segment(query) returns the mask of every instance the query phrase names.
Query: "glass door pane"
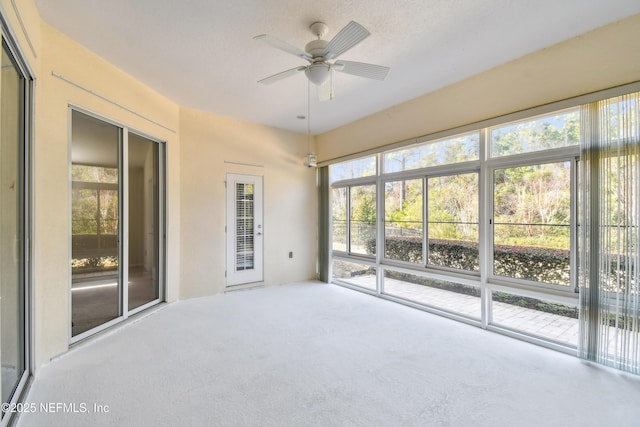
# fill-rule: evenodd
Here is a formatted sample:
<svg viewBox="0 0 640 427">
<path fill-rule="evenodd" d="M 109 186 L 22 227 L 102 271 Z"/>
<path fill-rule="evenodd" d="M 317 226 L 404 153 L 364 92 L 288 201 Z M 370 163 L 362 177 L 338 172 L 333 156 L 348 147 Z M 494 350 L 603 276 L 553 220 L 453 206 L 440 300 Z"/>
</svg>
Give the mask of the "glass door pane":
<svg viewBox="0 0 640 427">
<path fill-rule="evenodd" d="M 76 336 L 101 325 L 122 315 L 119 266 L 119 220 L 120 204 L 118 147 L 121 139 L 121 128 L 73 110 L 72 117 L 72 148 L 71 152 L 72 206 L 72 336 Z"/>
<path fill-rule="evenodd" d="M 2 402 L 10 401 L 25 370 L 25 311 L 24 238 L 25 234 L 24 217 L 24 159 L 24 97 L 25 79 L 19 72 L 5 46 L 3 44 L 2 55 L 2 70 L 0 84 L 0 272 L 0 338 L 1 386 Z"/>
<path fill-rule="evenodd" d="M 160 223 L 159 206 L 159 143 L 131 133 L 130 132 L 128 145 L 129 179 L 128 185 L 129 193 L 128 222 L 129 226 L 128 303 L 128 310 L 135 309 L 159 298 L 159 227 Z"/>
<path fill-rule="evenodd" d="M 351 186 L 350 197 L 350 243 L 350 252 L 355 254 L 372 255 L 376 255 L 376 185 Z"/>
<path fill-rule="evenodd" d="M 254 186 L 250 183 L 242 183 L 238 182 L 236 185 L 236 271 L 249 270 L 254 268 L 254 194 Z"/>
<path fill-rule="evenodd" d="M 494 226 L 493 275 L 565 286 L 570 286 L 571 212 L 571 173 L 572 161 L 544 164 L 535 164 L 494 170 Z"/>
<path fill-rule="evenodd" d="M 347 187 L 343 187 L 341 188 L 334 188 L 331 190 L 332 194 L 331 203 L 332 225 L 332 249 L 335 251 L 340 251 L 347 252 Z"/>
</svg>

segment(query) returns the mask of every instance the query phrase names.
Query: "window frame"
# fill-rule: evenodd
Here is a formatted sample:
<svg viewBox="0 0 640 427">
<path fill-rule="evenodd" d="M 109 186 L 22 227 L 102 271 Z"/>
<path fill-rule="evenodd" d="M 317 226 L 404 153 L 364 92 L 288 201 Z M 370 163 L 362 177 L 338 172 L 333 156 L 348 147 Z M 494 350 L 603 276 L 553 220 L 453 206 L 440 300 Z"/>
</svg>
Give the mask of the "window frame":
<svg viewBox="0 0 640 427">
<path fill-rule="evenodd" d="M 493 147 L 492 134 L 492 129 L 534 121 L 535 121 L 541 118 L 560 115 L 572 112 L 576 112 L 580 115 L 580 109 L 578 105 L 570 107 L 558 109 L 519 118 L 515 120 L 507 121 L 483 128 L 486 133 L 485 137 L 486 141 L 486 160 L 494 160 L 519 156 L 533 155 L 540 153 L 546 153 L 558 150 L 573 149 L 577 148 L 579 152 L 580 143 L 574 145 L 570 145 L 559 147 L 550 148 L 542 150 L 534 150 L 511 154 L 499 155 L 493 155 L 492 152 Z"/>
<path fill-rule="evenodd" d="M 581 154 L 582 144 L 514 154 L 490 158 L 490 128 L 543 116 L 547 116 L 578 107 L 588 104 L 640 91 L 640 82 L 635 82 L 515 112 L 423 136 L 393 143 L 319 163 L 320 167 L 365 156 L 377 155 L 378 171 L 377 176 L 331 183 L 330 188 L 357 183 L 377 182 L 378 186 L 378 241 L 384 237 L 384 205 L 384 183 L 441 174 L 445 175 L 474 170 L 479 171 L 480 180 L 479 185 L 479 252 L 480 272 L 479 277 L 462 272 L 428 268 L 412 263 L 385 259 L 378 250 L 375 260 L 356 257 L 344 252 L 328 251 L 328 277 L 332 277 L 331 264 L 333 258 L 358 261 L 377 267 L 377 291 L 357 289 L 388 300 L 457 320 L 570 354 L 575 354 L 576 348 L 556 342 L 547 338 L 513 330 L 492 323 L 492 292 L 499 291 L 571 306 L 578 306 L 579 265 L 578 260 L 579 220 L 577 216 L 579 199 L 578 188 L 581 177 Z M 493 276 L 493 227 L 489 223 L 493 218 L 494 169 L 530 164 L 541 163 L 560 162 L 570 162 L 571 167 L 570 176 L 570 287 L 558 285 Z M 481 318 L 478 322 L 425 303 L 384 294 L 384 273 L 386 269 L 480 287 L 481 291 Z M 480 132 L 480 159 L 476 161 L 389 173 L 383 173 L 384 153 L 409 147 L 423 142 L 454 137 L 473 131 Z M 326 234 L 332 239 L 331 223 L 327 228 L 321 228 L 321 233 Z M 333 278 L 330 282 L 349 287 L 353 287 Z M 587 130 L 581 129 L 580 141 L 584 136 Z"/>
<path fill-rule="evenodd" d="M 538 290 L 545 294 L 568 295 L 577 293 L 577 194 L 577 164 L 580 154 L 580 145 L 578 145 L 490 158 L 490 137 L 491 127 L 480 128 L 480 158 L 476 160 L 389 173 L 382 173 L 383 168 L 384 154 L 391 150 L 382 150 L 377 153 L 377 175 L 342 180 L 331 183 L 330 188 L 347 188 L 347 208 L 348 216 L 351 209 L 351 191 L 353 187 L 365 185 L 377 185 L 378 210 L 377 214 L 376 255 L 361 254 L 351 251 L 350 226 L 350 218 L 346 219 L 347 247 L 345 251 L 331 250 L 331 256 L 338 256 L 370 261 L 375 258 L 380 266 L 386 266 L 412 269 L 418 272 L 429 272 L 450 275 L 454 277 L 469 277 L 484 283 L 534 291 Z M 571 213 L 570 236 L 570 286 L 521 279 L 501 276 L 493 274 L 493 256 L 494 234 L 493 215 L 495 186 L 493 180 L 494 172 L 498 169 L 547 163 L 571 161 L 570 206 Z M 458 175 L 467 173 L 478 173 L 479 181 L 478 201 L 479 235 L 479 271 L 462 270 L 451 267 L 428 264 L 428 178 Z M 383 190 L 387 183 L 421 178 L 423 182 L 423 263 L 417 263 L 387 258 L 384 248 L 380 251 L 380 242 L 385 243 L 385 195 Z M 334 235 L 331 229 L 331 242 Z"/>
<path fill-rule="evenodd" d="M 357 184 L 348 186 L 347 195 L 347 237 L 347 253 L 350 255 L 367 259 L 375 259 L 380 251 L 379 244 L 379 235 L 378 231 L 379 217 L 378 201 L 379 195 L 378 186 L 376 182 Z M 352 238 L 352 209 L 353 209 L 351 196 L 354 188 L 364 187 L 368 187 L 373 185 L 374 189 L 374 207 L 376 215 L 376 220 L 374 225 L 374 233 L 376 241 L 376 253 L 372 254 L 362 253 L 353 251 Z"/>
<path fill-rule="evenodd" d="M 330 251 L 333 256 L 352 257 L 355 259 L 371 261 L 377 257 L 378 249 L 378 235 L 377 228 L 379 213 L 377 208 L 378 188 L 376 177 L 366 177 L 349 180 L 343 180 L 330 185 L 329 190 L 329 210 L 333 205 L 333 189 L 346 189 L 346 211 L 345 240 L 346 246 L 344 251 L 333 249 L 333 240 L 334 232 L 333 221 L 331 221 L 330 228 L 330 236 L 329 241 L 331 242 Z M 351 191 L 353 187 L 367 186 L 368 185 L 376 185 L 376 254 L 368 255 L 351 251 Z M 328 218 L 333 219 L 333 214 L 330 210 Z"/>
<path fill-rule="evenodd" d="M 485 188 L 489 194 L 485 199 L 487 218 L 486 222 L 487 230 L 484 248 L 486 257 L 485 270 L 488 283 L 506 286 L 512 286 L 517 289 L 531 289 L 548 290 L 554 293 L 567 294 L 577 294 L 578 289 L 577 276 L 577 226 L 578 222 L 577 215 L 577 178 L 578 162 L 580 154 L 580 146 L 573 146 L 528 153 L 522 153 L 494 158 L 490 158 L 486 162 Z M 561 162 L 570 162 L 570 256 L 570 286 L 502 276 L 494 274 L 494 248 L 495 244 L 494 203 L 495 187 L 494 174 L 496 170 Z M 486 132 L 490 132 L 489 127 Z"/>
<path fill-rule="evenodd" d="M 482 160 L 476 160 L 450 164 L 433 166 L 425 168 L 382 174 L 379 178 L 380 184 L 378 188 L 384 188 L 385 183 L 418 179 L 423 179 L 423 261 L 421 264 L 387 258 L 383 256 L 381 260 L 381 264 L 399 267 L 411 267 L 429 271 L 450 273 L 468 275 L 476 277 L 480 276 L 480 272 L 478 272 L 428 264 L 428 191 L 427 187 L 428 179 L 432 177 L 450 176 L 468 173 L 478 173 L 479 178 L 479 199 L 478 204 L 479 208 L 478 217 L 481 218 L 481 199 L 482 175 L 481 168 Z M 381 214 L 384 222 L 384 214 L 385 210 L 384 199 L 384 194 L 381 194 L 382 204 Z M 480 139 L 480 154 L 482 154 L 483 137 L 481 132 Z M 479 249 L 481 245 L 480 235 L 481 220 L 479 221 Z M 382 224 L 381 238 L 384 238 L 384 224 Z M 388 151 L 379 153 L 381 157 Z M 464 132 L 467 134 L 471 132 Z"/>
<path fill-rule="evenodd" d="M 460 170 L 450 173 L 430 174 L 425 176 L 425 190 L 424 201 L 425 205 L 424 218 L 426 254 L 425 257 L 425 268 L 428 270 L 437 270 L 449 272 L 453 272 L 473 276 L 479 277 L 482 269 L 482 264 L 480 258 L 480 253 L 482 245 L 481 238 L 481 205 L 482 201 L 481 196 L 481 186 L 482 180 L 481 169 L 476 169 Z M 479 266 L 478 271 L 457 269 L 458 268 L 429 264 L 428 259 L 429 252 L 428 247 L 429 244 L 428 221 L 429 208 L 428 203 L 428 182 L 429 178 L 434 178 L 461 175 L 477 173 L 478 177 L 478 248 Z"/>
<path fill-rule="evenodd" d="M 426 179 L 424 175 L 419 175 L 411 178 L 393 179 L 382 179 L 380 186 L 383 190 L 381 195 L 382 201 L 382 215 L 380 220 L 382 223 L 382 233 L 380 239 L 383 243 L 381 254 L 382 263 L 389 265 L 417 267 L 425 267 L 427 250 L 425 244 L 426 234 L 427 232 L 425 220 L 425 203 L 426 189 L 425 187 Z M 386 199 L 384 189 L 388 183 L 409 181 L 419 179 L 422 181 L 422 263 L 418 263 L 390 258 L 387 258 L 386 253 L 386 206 Z"/>
<path fill-rule="evenodd" d="M 380 165 L 380 174 L 384 176 L 407 173 L 417 172 L 427 170 L 452 167 L 462 164 L 474 163 L 479 162 L 482 158 L 482 148 L 483 142 L 482 129 L 478 128 L 458 133 L 453 133 L 448 135 L 435 138 L 426 137 L 417 139 L 415 143 L 396 148 L 381 151 L 378 162 Z M 478 155 L 476 159 L 467 160 L 458 162 L 444 163 L 396 171 L 386 172 L 387 162 L 385 158 L 389 153 L 427 146 L 467 136 L 473 134 L 478 134 Z"/>
</svg>

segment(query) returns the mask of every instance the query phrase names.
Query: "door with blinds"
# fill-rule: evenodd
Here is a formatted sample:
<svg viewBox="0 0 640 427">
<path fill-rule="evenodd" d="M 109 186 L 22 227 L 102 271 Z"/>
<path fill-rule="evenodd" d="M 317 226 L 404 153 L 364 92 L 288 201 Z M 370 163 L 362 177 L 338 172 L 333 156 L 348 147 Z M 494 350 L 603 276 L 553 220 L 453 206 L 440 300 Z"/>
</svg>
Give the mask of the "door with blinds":
<svg viewBox="0 0 640 427">
<path fill-rule="evenodd" d="M 226 274 L 227 286 L 263 281 L 263 176 L 234 174 L 228 173 L 226 183 L 226 193 L 227 205 L 226 209 L 227 269 Z"/>
</svg>

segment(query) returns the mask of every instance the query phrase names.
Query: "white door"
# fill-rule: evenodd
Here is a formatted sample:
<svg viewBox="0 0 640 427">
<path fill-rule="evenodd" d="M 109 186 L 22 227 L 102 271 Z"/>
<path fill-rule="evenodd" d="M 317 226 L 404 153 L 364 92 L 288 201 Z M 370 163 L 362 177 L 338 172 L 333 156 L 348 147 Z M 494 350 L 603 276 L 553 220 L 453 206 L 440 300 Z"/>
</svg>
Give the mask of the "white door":
<svg viewBox="0 0 640 427">
<path fill-rule="evenodd" d="M 227 286 L 263 281 L 263 176 L 233 174 L 228 172 L 227 177 L 226 193 L 227 205 L 226 225 L 227 237 Z"/>
</svg>

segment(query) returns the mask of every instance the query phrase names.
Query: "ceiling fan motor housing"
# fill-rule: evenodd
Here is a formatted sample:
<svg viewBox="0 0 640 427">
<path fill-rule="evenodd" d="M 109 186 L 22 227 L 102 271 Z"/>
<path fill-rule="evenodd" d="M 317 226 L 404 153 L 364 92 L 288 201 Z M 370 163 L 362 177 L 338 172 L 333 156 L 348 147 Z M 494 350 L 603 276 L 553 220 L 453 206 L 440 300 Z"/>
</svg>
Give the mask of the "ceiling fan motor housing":
<svg viewBox="0 0 640 427">
<path fill-rule="evenodd" d="M 306 44 L 305 51 L 310 54 L 314 58 L 322 58 L 322 55 L 328 43 L 328 42 L 324 40 L 318 39 L 319 40 L 314 40 Z"/>
</svg>

